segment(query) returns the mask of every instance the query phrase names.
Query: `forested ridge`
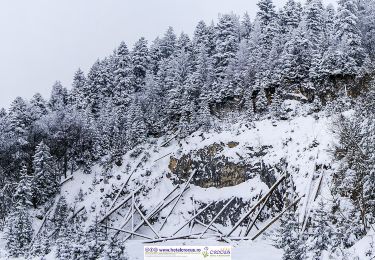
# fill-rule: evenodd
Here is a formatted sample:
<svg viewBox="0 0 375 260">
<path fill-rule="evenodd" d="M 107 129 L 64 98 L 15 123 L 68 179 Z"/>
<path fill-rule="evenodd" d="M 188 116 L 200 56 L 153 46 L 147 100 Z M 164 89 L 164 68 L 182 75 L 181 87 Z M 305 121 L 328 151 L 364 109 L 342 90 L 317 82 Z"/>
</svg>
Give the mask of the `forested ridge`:
<svg viewBox="0 0 375 260">
<path fill-rule="evenodd" d="M 110 55 L 95 62 L 87 73 L 79 69 L 74 75 L 72 87 L 67 88 L 58 81 L 52 86 L 51 96 L 47 99 L 36 93 L 30 101 L 18 96 L 8 110 L 0 109 L 0 228 L 7 232 L 7 249 L 12 256 L 43 255 L 49 251 L 49 236 L 32 243 L 33 232 L 28 210 L 47 206 L 59 191 L 61 181 L 79 169 L 90 175 L 93 165 L 103 166 L 103 179 L 112 177 L 112 168 L 123 164 L 123 157 L 128 151 L 152 138 L 174 135 L 181 140 L 196 131 L 220 130 L 220 122 L 244 122 L 250 124 L 261 119 L 289 120 L 284 100 L 297 100 L 311 105 L 314 113 L 324 110 L 331 114 L 353 109 L 354 117 L 337 116 L 333 122 L 333 132 L 338 134 L 340 142 L 333 152 L 340 169 L 333 177 L 332 192 L 337 200 L 330 219 L 324 212 L 324 204 L 317 213 L 316 232 L 307 237 L 296 237 L 291 233 L 297 226 L 292 212 L 283 221 L 284 240 L 279 247 L 286 247 L 285 259 L 306 259 L 304 241 L 315 241 L 316 259 L 320 259 L 319 251 L 337 246 L 350 247 L 370 229 L 375 219 L 374 125 L 373 120 L 375 41 L 375 0 L 339 0 L 336 8 L 324 5 L 321 0 L 307 0 L 305 4 L 290 0 L 278 10 L 271 0 L 259 0 L 257 16 L 252 19 L 248 15 L 220 14 L 216 23 L 199 22 L 192 36 L 182 33 L 177 35 L 171 26 L 162 35 L 151 42 L 142 37 L 131 47 L 122 42 Z M 55 214 L 56 231 L 50 237 L 59 242 L 58 257 L 62 259 L 80 258 L 93 259 L 104 253 L 110 259 L 119 259 L 120 251 L 118 241 L 109 240 L 106 245 L 98 243 L 98 237 L 104 236 L 98 225 L 92 225 L 85 238 L 74 238 L 85 242 L 90 251 L 82 248 L 75 252 L 64 252 L 64 235 L 72 231 L 63 223 L 68 214 L 66 202 L 63 197 L 58 202 Z M 342 197 L 352 202 L 351 221 L 338 214 Z M 328 245 L 313 238 L 323 233 L 336 238 Z M 333 225 L 342 228 L 325 230 Z"/>
</svg>

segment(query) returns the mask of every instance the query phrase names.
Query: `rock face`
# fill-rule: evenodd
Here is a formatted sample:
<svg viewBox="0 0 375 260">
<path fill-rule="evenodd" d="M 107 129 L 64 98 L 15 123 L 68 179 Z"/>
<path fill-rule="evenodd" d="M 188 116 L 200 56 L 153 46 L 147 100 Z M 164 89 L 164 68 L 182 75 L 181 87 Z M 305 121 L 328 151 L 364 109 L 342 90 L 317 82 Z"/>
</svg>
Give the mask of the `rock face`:
<svg viewBox="0 0 375 260">
<path fill-rule="evenodd" d="M 222 143 L 214 143 L 201 149 L 193 151 L 191 153 L 182 155 L 180 158 L 170 157 L 169 168 L 172 174 L 169 175 L 172 179 L 179 183 L 186 181 L 194 170 L 196 171 L 192 180 L 191 183 L 197 186 L 204 188 L 214 187 L 218 188 L 234 186 L 244 182 L 258 175 L 265 184 L 270 187 L 276 180 L 273 170 L 270 166 L 264 164 L 260 159 L 271 147 L 265 146 L 256 151 L 251 147 L 247 147 L 248 153 L 247 158 L 240 157 L 239 163 L 234 162 L 223 154 L 224 149 L 233 149 L 240 144 L 236 142 L 230 142 L 226 144 Z"/>
<path fill-rule="evenodd" d="M 194 169 L 196 172 L 191 182 L 193 184 L 204 188 L 213 187 L 221 188 L 222 187 L 227 187 L 237 185 L 245 181 L 250 178 L 250 171 L 251 165 L 244 163 L 235 163 L 231 161 L 221 153 L 224 149 L 225 145 L 215 143 L 202 149 L 197 150 L 185 155 L 178 159 L 173 157 L 170 158 L 169 168 L 173 175 L 179 179 L 188 179 Z M 232 148 L 238 145 L 238 144 L 231 142 L 227 146 Z"/>
<path fill-rule="evenodd" d="M 204 188 L 214 187 L 219 188 L 234 186 L 242 183 L 257 176 L 261 179 L 259 180 L 270 187 L 276 182 L 275 170 L 280 173 L 283 163 L 282 161 L 277 165 L 266 165 L 262 159 L 273 146 L 249 147 L 240 147 L 246 151 L 242 156 L 238 154 L 238 160 L 234 160 L 226 156 L 226 154 L 237 154 L 234 152 L 227 153 L 229 149 L 238 149 L 239 142 L 229 142 L 227 143 L 214 143 L 201 149 L 195 150 L 187 154 L 183 154 L 180 158 L 170 157 L 169 168 L 170 172 L 168 177 L 177 183 L 184 183 L 189 178 L 193 171 L 196 171 L 191 181 L 192 184 Z M 218 217 L 217 222 L 225 226 L 230 225 L 234 225 L 247 210 L 265 194 L 258 194 L 247 201 L 244 201 L 240 198 L 236 198 L 225 210 L 222 215 Z M 279 212 L 283 206 L 282 196 L 278 188 L 274 192 L 265 209 L 259 217 L 260 221 L 269 217 L 275 212 Z M 223 201 L 218 201 L 211 207 L 204 212 L 199 218 L 203 222 L 208 223 L 222 208 L 227 203 L 227 199 Z M 197 201 L 200 209 L 205 206 L 205 202 L 201 202 Z"/>
</svg>

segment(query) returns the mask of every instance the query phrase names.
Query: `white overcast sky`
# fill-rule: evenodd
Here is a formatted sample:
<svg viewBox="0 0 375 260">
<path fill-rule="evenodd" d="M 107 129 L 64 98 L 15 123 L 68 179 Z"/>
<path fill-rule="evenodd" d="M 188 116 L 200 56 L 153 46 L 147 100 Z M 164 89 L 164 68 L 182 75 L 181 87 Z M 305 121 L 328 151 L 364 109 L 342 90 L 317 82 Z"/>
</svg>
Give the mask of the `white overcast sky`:
<svg viewBox="0 0 375 260">
<path fill-rule="evenodd" d="M 52 84 L 57 80 L 61 81 L 63 85 L 69 88 L 75 71 L 80 67 L 86 72 L 97 58 L 101 58 L 111 53 L 121 41 L 125 41 L 130 49 L 138 38 L 145 36 L 150 43 L 156 36 L 163 34 L 169 25 L 173 26 L 177 34 L 183 31 L 191 35 L 197 22 L 202 19 L 209 23 L 212 20 L 216 20 L 218 13 L 227 13 L 232 11 L 237 14 L 241 15 L 247 11 L 253 19 L 255 15 L 257 0 L 89 0 L 0 0 L 0 107 L 7 107 L 18 96 L 30 99 L 35 92 L 41 93 L 45 98 L 49 97 Z M 281 7 L 287 0 L 273 0 L 276 6 Z M 336 0 L 325 0 L 327 4 Z"/>
</svg>

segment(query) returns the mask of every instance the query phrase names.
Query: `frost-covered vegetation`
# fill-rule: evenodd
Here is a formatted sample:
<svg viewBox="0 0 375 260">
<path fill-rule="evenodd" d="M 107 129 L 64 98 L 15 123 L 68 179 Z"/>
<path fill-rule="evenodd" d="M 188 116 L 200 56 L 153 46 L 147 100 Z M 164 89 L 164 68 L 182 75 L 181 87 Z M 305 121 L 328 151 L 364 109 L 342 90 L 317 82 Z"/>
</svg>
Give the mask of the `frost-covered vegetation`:
<svg viewBox="0 0 375 260">
<path fill-rule="evenodd" d="M 257 16 L 251 20 L 249 15 L 221 14 L 216 23 L 199 22 L 192 37 L 182 33 L 178 37 L 170 26 L 165 33 L 150 44 L 142 37 L 130 50 L 124 42 L 109 56 L 95 62 L 86 75 L 81 69 L 75 73 L 73 83 L 69 90 L 56 81 L 48 100 L 37 94 L 30 100 L 15 98 L 8 111 L 0 109 L 0 229 L 5 239 L 0 245 L 10 257 L 34 257 L 47 255 L 61 259 L 126 259 L 134 255 L 122 240 L 128 237 L 109 230 L 108 226 L 119 223 L 118 215 L 104 225 L 102 219 L 108 212 L 117 193 L 123 196 L 141 186 L 140 196 L 135 199 L 144 215 L 179 183 L 188 180 L 178 168 L 201 171 L 192 180 L 193 185 L 182 200 L 187 205 L 194 196 L 194 205 L 201 208 L 211 201 L 216 201 L 220 208 L 233 196 L 237 198 L 219 222 L 223 230 L 229 229 L 233 222 L 285 172 L 288 180 L 278 190 L 276 196 L 260 217 L 260 223 L 276 215 L 291 204 L 296 194 L 305 196 L 298 205 L 287 210 L 265 237 L 283 251 L 282 259 L 322 259 L 326 257 L 353 259 L 358 240 L 360 255 L 369 259 L 375 255 L 373 243 L 363 246 L 365 240 L 374 232 L 375 212 L 374 105 L 375 95 L 374 73 L 375 49 L 375 0 L 339 0 L 337 10 L 332 5 L 324 6 L 321 0 L 307 0 L 305 4 L 290 0 L 278 11 L 270 0 L 259 0 Z M 196 208 L 186 206 L 175 208 L 170 223 L 173 227 L 189 218 Z M 168 209 L 152 219 L 153 224 L 160 225 L 167 216 Z M 209 222 L 216 209 L 199 220 Z M 119 188 L 128 177 L 129 186 L 122 192 Z M 314 183 L 323 183 L 314 191 Z"/>
</svg>

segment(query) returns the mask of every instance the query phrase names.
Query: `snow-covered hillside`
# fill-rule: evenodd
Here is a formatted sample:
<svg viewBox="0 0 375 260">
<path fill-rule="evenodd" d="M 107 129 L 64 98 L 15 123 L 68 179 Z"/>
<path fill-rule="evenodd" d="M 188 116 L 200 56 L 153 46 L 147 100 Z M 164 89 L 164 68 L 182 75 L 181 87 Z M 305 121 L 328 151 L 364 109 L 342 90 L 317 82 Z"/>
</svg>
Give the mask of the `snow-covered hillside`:
<svg viewBox="0 0 375 260">
<path fill-rule="evenodd" d="M 135 194 L 135 200 L 141 209 L 146 214 L 176 187 L 175 178 L 169 167 L 170 158 L 177 158 L 214 144 L 221 144 L 223 149 L 214 156 L 223 156 L 233 163 L 247 162 L 252 163 L 263 161 L 264 168 L 268 166 L 277 179 L 283 173 L 272 169 L 282 162 L 284 166 L 283 170 L 290 172 L 296 188 L 296 195 L 307 195 L 299 202 L 298 209 L 301 217 L 306 214 L 311 206 L 311 198 L 319 176 L 323 174 L 323 183 L 319 192 L 327 192 L 331 170 L 331 159 L 330 150 L 333 140 L 330 131 L 330 119 L 322 114 L 316 114 L 308 115 L 302 114 L 289 120 L 275 122 L 269 119 L 258 121 L 253 124 L 236 124 L 227 126 L 225 131 L 204 133 L 196 132 L 182 141 L 171 140 L 167 145 L 162 146 L 169 137 L 155 139 L 146 144 L 127 153 L 124 159 L 124 164 L 120 167 L 115 166 L 108 180 L 102 176 L 102 169 L 96 166 L 90 176 L 79 171 L 73 174 L 73 179 L 68 181 L 62 186 L 61 195 L 65 196 L 70 206 L 77 210 L 84 206 L 87 218 L 85 223 L 90 225 L 96 216 L 100 219 L 108 213 L 108 209 L 124 182 L 128 180 L 123 193 L 117 200 L 115 206 L 121 202 L 130 192 L 142 187 L 141 191 Z M 195 210 L 192 201 L 196 203 L 195 207 L 213 202 L 226 201 L 233 197 L 241 199 L 242 205 L 234 203 L 230 206 L 231 210 L 226 216 L 225 220 L 215 224 L 225 235 L 232 228 L 231 217 L 241 215 L 253 205 L 261 195 L 266 193 L 269 188 L 261 179 L 259 172 L 253 172 L 249 171 L 247 180 L 234 186 L 218 188 L 214 187 L 204 188 L 194 185 L 182 195 L 163 228 L 159 234 L 165 237 L 171 236 L 175 230 L 187 221 Z M 248 250 L 258 252 L 260 248 L 274 253 L 265 255 L 260 259 L 281 259 L 282 252 L 273 247 L 273 235 L 258 238 L 253 242 L 247 241 L 233 242 L 235 259 L 247 259 L 244 251 Z M 119 229 L 131 204 L 131 200 L 118 209 L 105 224 Z M 128 252 L 132 259 L 142 259 L 143 255 L 142 244 L 143 239 L 135 236 L 127 244 Z M 168 241 L 171 245 L 194 244 L 223 244 L 212 238 L 208 240 L 178 240 Z M 157 216 L 152 225 L 157 231 L 173 206 L 173 202 Z M 152 231 L 147 225 L 143 225 L 137 232 L 154 238 Z M 295 113 L 300 107 L 300 103 L 290 101 L 289 105 Z M 277 229 L 277 223 L 267 230 L 267 234 L 271 234 Z M 180 231 L 179 235 L 189 234 L 189 226 Z M 194 229 L 195 233 L 203 232 L 203 227 L 197 225 Z M 262 150 L 262 147 L 268 147 L 260 154 L 254 155 L 254 151 Z M 34 224 L 35 230 L 42 223 L 37 219 Z M 260 228 L 267 223 L 267 219 L 257 224 Z M 238 236 L 240 231 L 244 232 L 244 226 L 236 230 Z M 141 220 L 138 215 L 134 221 L 136 225 Z M 173 194 L 177 195 L 181 189 L 177 189 Z M 278 212 L 269 212 L 273 217 Z M 184 186 L 185 178 L 180 186 Z M 249 234 L 250 238 L 255 231 Z"/>
</svg>

